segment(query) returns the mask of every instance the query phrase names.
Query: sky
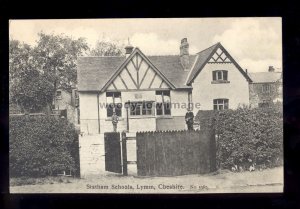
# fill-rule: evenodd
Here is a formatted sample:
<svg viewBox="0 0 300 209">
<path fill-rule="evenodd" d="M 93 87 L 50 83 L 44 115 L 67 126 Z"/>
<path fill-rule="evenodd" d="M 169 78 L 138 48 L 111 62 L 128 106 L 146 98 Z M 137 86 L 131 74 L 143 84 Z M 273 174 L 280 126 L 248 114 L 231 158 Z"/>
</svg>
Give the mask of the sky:
<svg viewBox="0 0 300 209">
<path fill-rule="evenodd" d="M 15 39 L 31 45 L 35 45 L 38 38 L 38 33 L 42 31 L 48 34 L 64 34 L 75 38 L 84 37 L 91 48 L 98 40 L 115 41 L 126 45 L 129 39 L 131 45 L 135 47 L 139 47 L 145 55 L 178 55 L 181 38 L 187 38 L 189 43 L 189 50 L 190 54 L 194 54 L 205 49 L 218 42 L 222 44 L 243 69 L 248 69 L 248 72 L 266 72 L 269 66 L 274 66 L 277 72 L 282 70 L 282 33 L 281 18 L 270 18 L 173 18 L 161 19 L 157 18 L 141 19 L 95 19 L 35 20 L 10 20 L 9 29 L 9 33 L 10 39 Z"/>
</svg>

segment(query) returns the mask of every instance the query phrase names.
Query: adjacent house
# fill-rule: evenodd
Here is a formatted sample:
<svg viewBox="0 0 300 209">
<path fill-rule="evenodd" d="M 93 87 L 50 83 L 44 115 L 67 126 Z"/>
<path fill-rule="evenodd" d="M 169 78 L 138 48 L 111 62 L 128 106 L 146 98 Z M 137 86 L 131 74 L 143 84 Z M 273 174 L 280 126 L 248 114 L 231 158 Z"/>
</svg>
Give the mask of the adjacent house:
<svg viewBox="0 0 300 209">
<path fill-rule="evenodd" d="M 273 66 L 269 66 L 269 68 L 267 72 L 250 73 L 249 75 L 252 79 L 252 83 L 249 84 L 250 106 L 253 107 L 267 107 L 277 102 L 282 102 L 282 73 L 280 72 L 275 72 L 275 68 Z"/>
<path fill-rule="evenodd" d="M 234 109 L 241 105 L 249 105 L 249 84 L 252 80 L 220 43 L 214 45 L 194 55 L 189 55 L 189 44 L 185 37 L 181 42 L 178 55 L 150 56 L 145 55 L 140 49 L 129 46 L 125 48 L 127 56 L 121 57 L 78 57 L 78 90 L 80 101 L 80 120 L 81 132 L 90 133 L 101 133 L 113 131 L 112 116 L 114 110 L 119 118 L 117 130 L 121 131 L 125 130 L 129 132 L 161 130 L 181 130 L 186 129 L 185 118 L 187 107 L 191 105 L 195 114 L 200 110 L 207 110 Z"/>
<path fill-rule="evenodd" d="M 79 103 L 79 98 L 77 90 L 75 88 L 69 89 L 65 89 L 59 88 L 56 90 L 56 94 L 55 97 L 53 101 L 53 105 L 52 112 L 58 114 L 62 117 L 66 118 L 67 120 L 75 125 L 76 125 L 80 122 L 79 119 L 79 107 L 78 109 Z"/>
</svg>

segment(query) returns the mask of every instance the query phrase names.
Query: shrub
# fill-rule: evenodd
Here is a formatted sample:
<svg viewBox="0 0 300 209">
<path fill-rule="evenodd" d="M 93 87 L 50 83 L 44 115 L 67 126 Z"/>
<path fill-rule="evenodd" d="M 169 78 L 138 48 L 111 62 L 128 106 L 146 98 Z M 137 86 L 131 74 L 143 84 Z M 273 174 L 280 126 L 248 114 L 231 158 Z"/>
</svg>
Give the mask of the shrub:
<svg viewBox="0 0 300 209">
<path fill-rule="evenodd" d="M 9 145 L 10 175 L 12 177 L 30 176 L 31 177 L 41 177 L 49 175 L 55 175 L 63 170 L 70 170 L 73 172 L 78 172 L 79 168 L 78 159 L 78 154 L 79 150 L 78 145 L 78 136 L 73 125 L 69 123 L 65 119 L 61 119 L 45 116 L 41 117 L 25 116 L 9 117 L 9 136 L 10 140 Z"/>
<path fill-rule="evenodd" d="M 201 130 L 214 128 L 217 142 L 217 159 L 219 167 L 229 169 L 235 165 L 244 169 L 248 169 L 250 165 L 255 163 L 257 167 L 272 167 L 282 165 L 283 149 L 283 129 L 282 110 L 279 106 L 275 106 L 268 108 L 256 108 L 252 109 L 245 107 L 239 108 L 236 110 L 210 111 L 200 111 L 197 115 L 196 119 L 200 121 Z"/>
</svg>

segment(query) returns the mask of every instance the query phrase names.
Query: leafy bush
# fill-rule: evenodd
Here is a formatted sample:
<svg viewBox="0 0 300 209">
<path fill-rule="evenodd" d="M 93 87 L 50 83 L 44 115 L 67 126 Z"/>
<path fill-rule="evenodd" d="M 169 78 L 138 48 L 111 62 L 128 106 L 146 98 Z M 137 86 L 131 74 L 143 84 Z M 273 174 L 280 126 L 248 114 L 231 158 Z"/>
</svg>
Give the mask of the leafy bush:
<svg viewBox="0 0 300 209">
<path fill-rule="evenodd" d="M 212 111 L 200 111 L 196 117 L 200 122 L 201 129 L 207 129 L 214 128 L 217 141 L 217 160 L 220 166 L 218 167 L 230 169 L 235 165 L 244 169 L 248 169 L 250 165 L 254 164 L 258 167 L 272 167 L 282 165 L 283 149 L 283 131 L 282 108 L 275 106 L 268 108 L 258 108 L 252 109 L 245 107 L 234 110 Z"/>
<path fill-rule="evenodd" d="M 10 177 L 17 177 L 25 176 L 36 177 L 41 177 L 49 175 L 55 175 L 63 170 L 75 172 L 78 172 L 79 168 L 78 158 L 79 154 L 78 143 L 78 136 L 73 125 L 64 120 L 46 116 L 38 117 L 34 116 L 15 116 L 9 118 L 9 135 L 10 139 L 9 146 L 10 168 Z"/>
</svg>

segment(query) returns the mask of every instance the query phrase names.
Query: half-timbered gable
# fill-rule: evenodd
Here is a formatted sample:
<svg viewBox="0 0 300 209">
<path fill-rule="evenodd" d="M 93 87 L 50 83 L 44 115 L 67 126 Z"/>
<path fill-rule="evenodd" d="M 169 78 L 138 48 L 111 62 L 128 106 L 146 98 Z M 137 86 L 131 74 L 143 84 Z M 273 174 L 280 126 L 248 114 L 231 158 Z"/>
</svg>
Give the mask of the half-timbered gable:
<svg viewBox="0 0 300 209">
<path fill-rule="evenodd" d="M 174 89 L 174 86 L 151 62 L 137 47 L 132 54 L 127 59 L 119 68 L 104 87 L 101 91 L 113 91 L 134 90 L 140 90 L 163 89 Z"/>
<path fill-rule="evenodd" d="M 234 109 L 240 106 L 249 104 L 249 82 L 251 82 L 251 78 L 249 76 L 240 66 L 220 43 L 218 43 L 198 53 L 194 68 L 191 70 L 186 82 L 187 85 L 191 85 L 193 88 L 193 100 L 199 101 L 201 104 L 201 109 L 205 110 Z"/>
</svg>

